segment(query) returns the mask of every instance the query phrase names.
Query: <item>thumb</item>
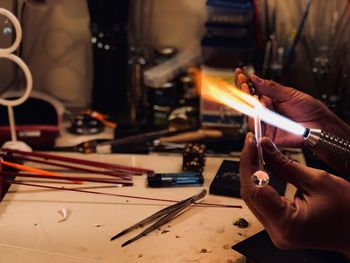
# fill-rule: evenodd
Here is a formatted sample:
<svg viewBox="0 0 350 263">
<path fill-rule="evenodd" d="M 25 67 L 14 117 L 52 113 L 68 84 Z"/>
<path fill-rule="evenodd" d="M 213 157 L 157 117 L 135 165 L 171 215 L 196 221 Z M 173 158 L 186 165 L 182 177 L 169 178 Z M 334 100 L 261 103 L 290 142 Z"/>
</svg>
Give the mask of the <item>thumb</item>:
<svg viewBox="0 0 350 263">
<path fill-rule="evenodd" d="M 276 147 L 271 140 L 266 137 L 264 137 L 261 142 L 261 144 L 263 151 L 264 160 L 269 170 L 272 174 L 277 176 L 281 179 L 286 181 L 292 184 L 298 188 L 303 188 L 301 189 L 309 188 L 312 184 L 313 179 L 308 168 L 298 163 L 282 154 Z"/>
<path fill-rule="evenodd" d="M 250 74 L 249 76 L 254 85 L 256 89 L 259 93 L 268 97 L 277 102 L 282 102 L 287 101 L 293 98 L 298 92 L 297 90 L 279 84 L 273 81 L 260 78 L 254 74 Z"/>
<path fill-rule="evenodd" d="M 257 149 L 255 140 L 253 134 L 249 132 L 246 137 L 244 147 L 241 154 L 240 159 L 240 168 L 239 175 L 240 173 L 241 191 L 241 195 L 244 195 L 246 191 L 247 192 L 251 191 L 251 190 L 256 186 L 252 184 L 251 180 L 251 176 L 254 172 L 258 170 L 257 155 Z"/>
<path fill-rule="evenodd" d="M 258 170 L 257 157 L 257 149 L 253 134 L 248 132 L 240 159 L 240 172 L 241 192 L 241 196 L 253 213 L 264 226 L 267 227 L 273 228 L 273 226 L 280 223 L 283 214 L 288 212 L 290 208 L 286 200 L 279 195 L 271 186 L 267 185 L 263 187 L 259 187 L 252 183 L 251 178 L 252 174 Z"/>
</svg>

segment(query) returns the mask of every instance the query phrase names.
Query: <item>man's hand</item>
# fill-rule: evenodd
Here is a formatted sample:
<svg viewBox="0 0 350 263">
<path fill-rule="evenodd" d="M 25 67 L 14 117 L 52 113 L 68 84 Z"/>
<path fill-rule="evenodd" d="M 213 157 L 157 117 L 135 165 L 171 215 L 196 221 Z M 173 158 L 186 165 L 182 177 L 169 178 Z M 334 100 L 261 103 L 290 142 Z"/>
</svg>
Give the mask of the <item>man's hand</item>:
<svg viewBox="0 0 350 263">
<path fill-rule="evenodd" d="M 319 170 L 306 167 L 289 159 L 279 152 L 273 143 L 267 137 L 263 138 L 262 143 L 264 158 L 268 168 L 272 175 L 294 185 L 297 189 L 293 201 L 281 196 L 271 186 L 259 187 L 251 183 L 251 175 L 258 170 L 257 159 L 257 149 L 253 134 L 248 133 L 242 153 L 240 163 L 241 195 L 252 212 L 265 227 L 275 245 L 280 248 L 287 249 L 307 248 L 322 249 L 341 252 L 350 258 L 350 183 L 340 178 Z"/>
<path fill-rule="evenodd" d="M 350 127 L 326 107 L 323 103 L 309 95 L 292 88 L 286 87 L 272 81 L 262 79 L 253 74 L 248 76 L 252 82 L 261 101 L 265 106 L 274 111 L 300 124 L 306 128 L 314 128 L 321 129 L 346 140 L 350 140 Z M 271 139 L 276 145 L 286 147 L 309 147 L 303 137 L 292 134 L 267 124 L 263 124 L 263 135 Z M 332 167 L 337 170 L 339 174 L 343 175 L 346 170 L 345 162 L 332 154 L 321 149 L 312 148 L 311 150 Z M 235 73 L 236 83 L 243 91 L 249 93 L 249 89 L 247 83 L 248 79 L 241 69 L 236 69 Z M 250 127 L 253 127 L 252 120 L 249 120 Z"/>
</svg>

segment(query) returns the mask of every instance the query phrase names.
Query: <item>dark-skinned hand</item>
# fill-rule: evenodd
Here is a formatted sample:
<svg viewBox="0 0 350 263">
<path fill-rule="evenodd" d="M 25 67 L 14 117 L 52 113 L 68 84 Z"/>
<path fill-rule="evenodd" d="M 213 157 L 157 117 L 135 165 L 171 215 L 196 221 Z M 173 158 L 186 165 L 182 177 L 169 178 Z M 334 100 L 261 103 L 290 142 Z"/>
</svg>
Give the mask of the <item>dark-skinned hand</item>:
<svg viewBox="0 0 350 263">
<path fill-rule="evenodd" d="M 252 82 L 261 102 L 268 108 L 300 124 L 306 128 L 314 128 L 321 129 L 346 140 L 350 139 L 350 127 L 325 106 L 322 102 L 309 95 L 295 89 L 281 85 L 272 81 L 262 79 L 252 73 L 249 78 Z M 288 147 L 309 147 L 302 136 L 298 136 L 293 134 L 269 125 L 263 123 L 263 135 L 270 138 L 277 146 Z M 310 149 L 322 159 L 341 174 L 345 172 L 345 162 L 339 159 L 332 154 L 321 149 Z M 248 76 L 244 73 L 242 69 L 238 68 L 235 71 L 235 77 L 236 85 L 249 94 L 248 81 Z M 248 126 L 253 127 L 251 119 Z"/>
<path fill-rule="evenodd" d="M 324 171 L 306 167 L 284 156 L 275 146 L 271 140 L 265 137 L 262 141 L 263 152 L 266 164 L 272 175 L 294 185 L 297 189 L 294 199 L 290 200 L 280 195 L 270 186 L 258 187 L 251 182 L 251 175 L 258 169 L 257 158 L 257 147 L 252 133 L 248 133 L 242 153 L 240 163 L 241 195 L 249 208 L 266 229 L 275 245 L 282 249 L 292 249 L 305 248 L 320 249 L 341 252 L 350 259 L 350 183 L 341 178 L 328 173 Z"/>
</svg>

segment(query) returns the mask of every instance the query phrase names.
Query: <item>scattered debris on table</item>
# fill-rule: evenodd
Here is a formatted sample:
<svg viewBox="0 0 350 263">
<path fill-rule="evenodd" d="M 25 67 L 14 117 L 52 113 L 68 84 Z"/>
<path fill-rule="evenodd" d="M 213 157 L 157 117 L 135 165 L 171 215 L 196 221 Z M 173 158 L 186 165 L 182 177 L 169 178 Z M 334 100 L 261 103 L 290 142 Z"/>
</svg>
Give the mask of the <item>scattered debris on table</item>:
<svg viewBox="0 0 350 263">
<path fill-rule="evenodd" d="M 68 211 L 67 209 L 63 207 L 62 209 L 61 207 L 61 209 L 57 211 L 62 217 L 59 221 L 58 219 L 58 223 L 60 223 L 66 221 L 68 217 Z"/>
<path fill-rule="evenodd" d="M 211 250 L 205 249 L 207 248 L 202 248 L 200 252 L 201 253 L 211 253 Z"/>
<path fill-rule="evenodd" d="M 237 218 L 233 221 L 233 225 L 235 225 L 239 227 L 240 228 L 245 228 L 249 226 L 249 224 L 247 220 L 243 218 L 239 217 Z"/>
<path fill-rule="evenodd" d="M 161 234 L 164 234 L 170 232 L 170 230 L 163 230 L 162 229 Z"/>
<path fill-rule="evenodd" d="M 226 244 L 222 247 L 226 250 L 230 250 L 231 246 L 230 244 Z"/>
</svg>

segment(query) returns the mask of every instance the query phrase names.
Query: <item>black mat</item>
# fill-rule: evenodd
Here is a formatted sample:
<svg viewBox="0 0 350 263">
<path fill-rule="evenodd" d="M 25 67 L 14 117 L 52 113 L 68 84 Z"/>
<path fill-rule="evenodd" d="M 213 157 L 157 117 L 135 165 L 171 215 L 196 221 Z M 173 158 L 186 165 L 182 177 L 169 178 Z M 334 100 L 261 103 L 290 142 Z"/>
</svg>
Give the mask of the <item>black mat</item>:
<svg viewBox="0 0 350 263">
<path fill-rule="evenodd" d="M 239 161 L 223 160 L 223 161 L 216 174 L 211 184 L 210 183 L 209 193 L 211 194 L 228 196 L 240 198 L 240 188 L 239 165 Z M 281 195 L 284 195 L 286 188 L 286 183 L 280 180 L 275 176 L 270 176 L 270 180 L 269 184 Z"/>
<path fill-rule="evenodd" d="M 349 263 L 350 261 L 340 254 L 339 253 L 329 252 L 317 250 L 281 250 L 275 247 L 271 240 L 266 231 L 261 231 L 255 235 L 239 243 L 232 246 L 232 249 L 237 251 L 245 256 L 249 260 L 256 263 Z"/>
</svg>

